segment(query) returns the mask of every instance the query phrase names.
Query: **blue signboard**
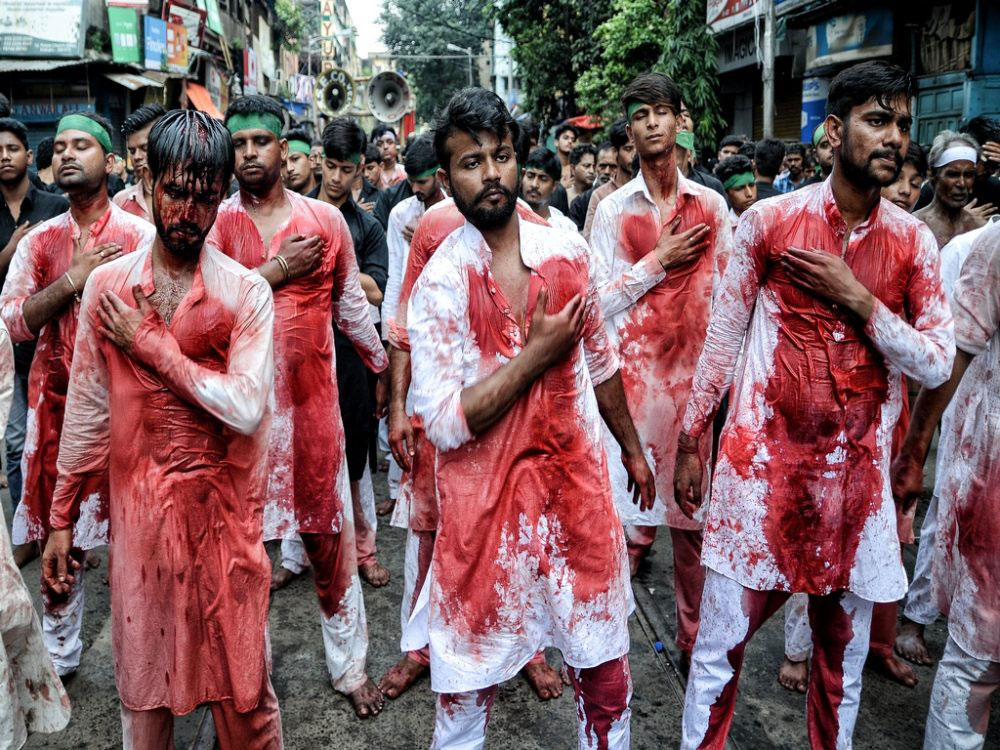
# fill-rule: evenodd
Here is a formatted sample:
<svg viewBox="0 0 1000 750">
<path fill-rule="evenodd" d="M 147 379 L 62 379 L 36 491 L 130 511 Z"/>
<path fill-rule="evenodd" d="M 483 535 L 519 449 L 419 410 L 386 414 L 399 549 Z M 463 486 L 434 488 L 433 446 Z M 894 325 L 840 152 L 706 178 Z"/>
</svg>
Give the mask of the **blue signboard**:
<svg viewBox="0 0 1000 750">
<path fill-rule="evenodd" d="M 145 67 L 152 70 L 164 70 L 166 66 L 167 23 L 161 19 L 144 16 L 144 27 Z"/>
<path fill-rule="evenodd" d="M 829 82 L 829 78 L 807 77 L 802 80 L 801 143 L 811 143 L 814 129 L 826 118 L 826 104 Z"/>
<path fill-rule="evenodd" d="M 885 8 L 875 8 L 869 10 L 832 17 L 810 27 L 806 58 L 806 69 L 813 69 L 828 65 L 853 62 L 892 54 L 893 30 L 893 13 Z"/>
</svg>

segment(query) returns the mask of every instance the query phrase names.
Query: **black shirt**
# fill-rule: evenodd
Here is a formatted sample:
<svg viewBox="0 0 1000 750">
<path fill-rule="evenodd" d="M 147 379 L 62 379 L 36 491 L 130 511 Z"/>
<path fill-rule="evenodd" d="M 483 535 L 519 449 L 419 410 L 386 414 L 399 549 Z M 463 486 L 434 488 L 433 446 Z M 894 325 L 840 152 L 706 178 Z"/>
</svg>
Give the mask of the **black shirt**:
<svg viewBox="0 0 1000 750">
<path fill-rule="evenodd" d="M 774 188 L 772 184 L 758 180 L 756 183 L 757 189 L 757 199 L 761 200 L 783 194 Z"/>
<path fill-rule="evenodd" d="M 1 193 L 0 196 L 0 249 L 7 246 L 17 226 L 27 223 L 33 224 L 47 220 L 65 212 L 69 209 L 69 203 L 65 196 L 37 188 L 31 181 L 20 207 L 20 214 L 16 222 Z M 35 348 L 36 342 L 32 340 L 13 344 L 16 374 L 25 376 L 30 368 Z M 6 280 L 7 268 L 0 271 L 0 286 Z"/>
<path fill-rule="evenodd" d="M 413 193 L 408 180 L 404 180 L 399 183 L 387 189 L 380 191 L 373 213 L 375 217 L 379 222 L 383 229 L 387 229 L 389 215 L 392 209 L 400 202 L 413 195 Z"/>
<path fill-rule="evenodd" d="M 722 196 L 725 201 L 727 206 L 729 206 L 729 201 L 725 190 L 721 182 L 717 178 L 698 168 L 692 168 L 687 178 L 692 181 L 716 191 Z"/>
<path fill-rule="evenodd" d="M 586 216 L 590 200 L 595 188 L 593 187 L 575 197 L 571 203 L 568 214 L 569 218 L 575 222 L 580 232 L 583 232 L 586 220 Z"/>
<path fill-rule="evenodd" d="M 373 185 L 365 178 L 363 177 L 362 189 L 359 198 L 361 203 L 376 202 L 382 191 L 377 188 Z"/>
</svg>

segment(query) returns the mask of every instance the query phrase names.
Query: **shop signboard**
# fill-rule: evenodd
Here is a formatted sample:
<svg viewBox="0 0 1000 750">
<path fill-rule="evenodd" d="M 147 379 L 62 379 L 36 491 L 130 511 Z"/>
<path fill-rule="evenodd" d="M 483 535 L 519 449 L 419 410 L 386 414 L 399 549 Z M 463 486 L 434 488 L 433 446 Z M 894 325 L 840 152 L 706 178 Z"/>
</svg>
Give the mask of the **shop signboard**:
<svg viewBox="0 0 1000 750">
<path fill-rule="evenodd" d="M 166 59 L 167 69 L 172 72 L 186 72 L 188 68 L 188 37 L 186 28 L 180 24 L 167 23 Z"/>
<path fill-rule="evenodd" d="M 33 58 L 82 58 L 85 36 L 82 22 L 83 0 L 1 0 L 0 5 L 0 57 Z"/>
<path fill-rule="evenodd" d="M 163 19 L 169 23 L 180 24 L 184 26 L 187 32 L 188 48 L 201 48 L 203 35 L 207 16 L 207 12 L 201 9 L 194 8 L 187 4 L 176 0 L 165 0 L 163 7 Z"/>
<path fill-rule="evenodd" d="M 891 55 L 893 38 L 893 13 L 885 8 L 876 8 L 829 18 L 810 27 L 806 52 L 806 69 L 810 70 L 829 65 L 851 63 L 866 59 Z"/>
<path fill-rule="evenodd" d="M 144 21 L 145 68 L 153 70 L 164 70 L 166 65 L 167 25 L 163 20 L 146 15 Z"/>
<path fill-rule="evenodd" d="M 109 28 L 111 39 L 113 60 L 117 62 L 138 64 L 141 59 L 141 50 L 138 17 L 136 10 L 125 7 L 108 7 Z"/>
</svg>

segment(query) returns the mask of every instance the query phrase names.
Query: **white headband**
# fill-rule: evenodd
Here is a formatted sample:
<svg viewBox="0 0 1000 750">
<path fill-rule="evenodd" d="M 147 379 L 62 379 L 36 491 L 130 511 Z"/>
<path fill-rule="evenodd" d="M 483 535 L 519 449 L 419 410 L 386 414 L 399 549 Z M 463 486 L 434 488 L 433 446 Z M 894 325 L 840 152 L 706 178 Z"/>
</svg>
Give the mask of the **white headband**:
<svg viewBox="0 0 1000 750">
<path fill-rule="evenodd" d="M 932 166 L 938 168 L 955 161 L 965 160 L 976 164 L 978 160 L 977 152 L 974 148 L 967 146 L 950 146 L 943 151 Z"/>
</svg>

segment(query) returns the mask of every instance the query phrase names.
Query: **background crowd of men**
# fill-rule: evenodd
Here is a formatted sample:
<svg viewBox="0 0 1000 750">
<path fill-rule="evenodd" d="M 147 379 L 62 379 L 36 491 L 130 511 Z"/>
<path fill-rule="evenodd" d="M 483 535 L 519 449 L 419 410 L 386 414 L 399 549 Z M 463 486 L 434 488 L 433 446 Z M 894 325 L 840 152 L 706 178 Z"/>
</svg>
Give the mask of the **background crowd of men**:
<svg viewBox="0 0 1000 750">
<path fill-rule="evenodd" d="M 223 748 L 280 748 L 283 733 L 267 643 L 268 594 L 312 568 L 329 680 L 363 718 L 374 716 L 428 671 L 438 697 L 434 748 L 482 748 L 497 685 L 522 671 L 543 701 L 572 686 L 578 701 L 580 747 L 628 748 L 632 689 L 627 620 L 634 607 L 630 583 L 665 525 L 673 553 L 676 641 L 688 679 L 681 747 L 722 747 L 730 730 L 744 648 L 765 620 L 785 607 L 785 660 L 777 669 L 782 686 L 807 694 L 807 727 L 813 748 L 850 748 L 865 662 L 905 686 L 917 683 L 908 662 L 933 664 L 922 631 L 943 613 L 950 632 L 928 709 L 925 748 L 982 748 L 992 692 L 1000 685 L 1000 465 L 995 447 L 1000 411 L 991 383 L 1000 339 L 1000 121 L 980 116 L 922 146 L 910 140 L 911 77 L 887 63 L 864 63 L 841 72 L 829 88 L 828 115 L 807 144 L 726 135 L 713 155 L 695 147 L 692 118 L 677 82 L 653 72 L 632 80 L 602 141 L 564 122 L 543 132 L 528 115 L 514 119 L 496 95 L 474 87 L 456 93 L 431 130 L 402 143 L 388 124 L 367 133 L 350 118 L 334 118 L 316 138 L 267 96 L 237 98 L 221 122 L 196 112 L 143 105 L 121 124 L 129 162 L 112 149 L 112 125 L 92 112 L 69 113 L 35 149 L 0 95 L 0 412 L 6 415 L 6 479 L 13 502 L 11 541 L 0 532 L 0 602 L 14 624 L 1 634 L 21 678 L 0 705 L 0 745 L 66 726 L 71 708 L 61 681 L 80 667 L 87 549 L 109 544 L 113 650 L 125 748 L 171 748 L 174 717 L 208 703 Z M 368 675 L 363 580 L 377 589 L 402 572 L 401 660 L 377 682 Z M 899 545 L 915 543 L 914 520 L 931 439 L 940 426 L 937 482 L 922 525 L 914 580 L 906 582 Z M 407 530 L 405 570 L 391 572 L 377 559 L 376 516 Z M 40 624 L 17 570 L 41 553 L 44 598 Z M 372 481 L 384 451 L 390 499 L 376 508 Z M 562 651 L 562 673 L 544 660 L 546 646 Z M 273 570 L 262 542 L 281 540 Z"/>
</svg>

